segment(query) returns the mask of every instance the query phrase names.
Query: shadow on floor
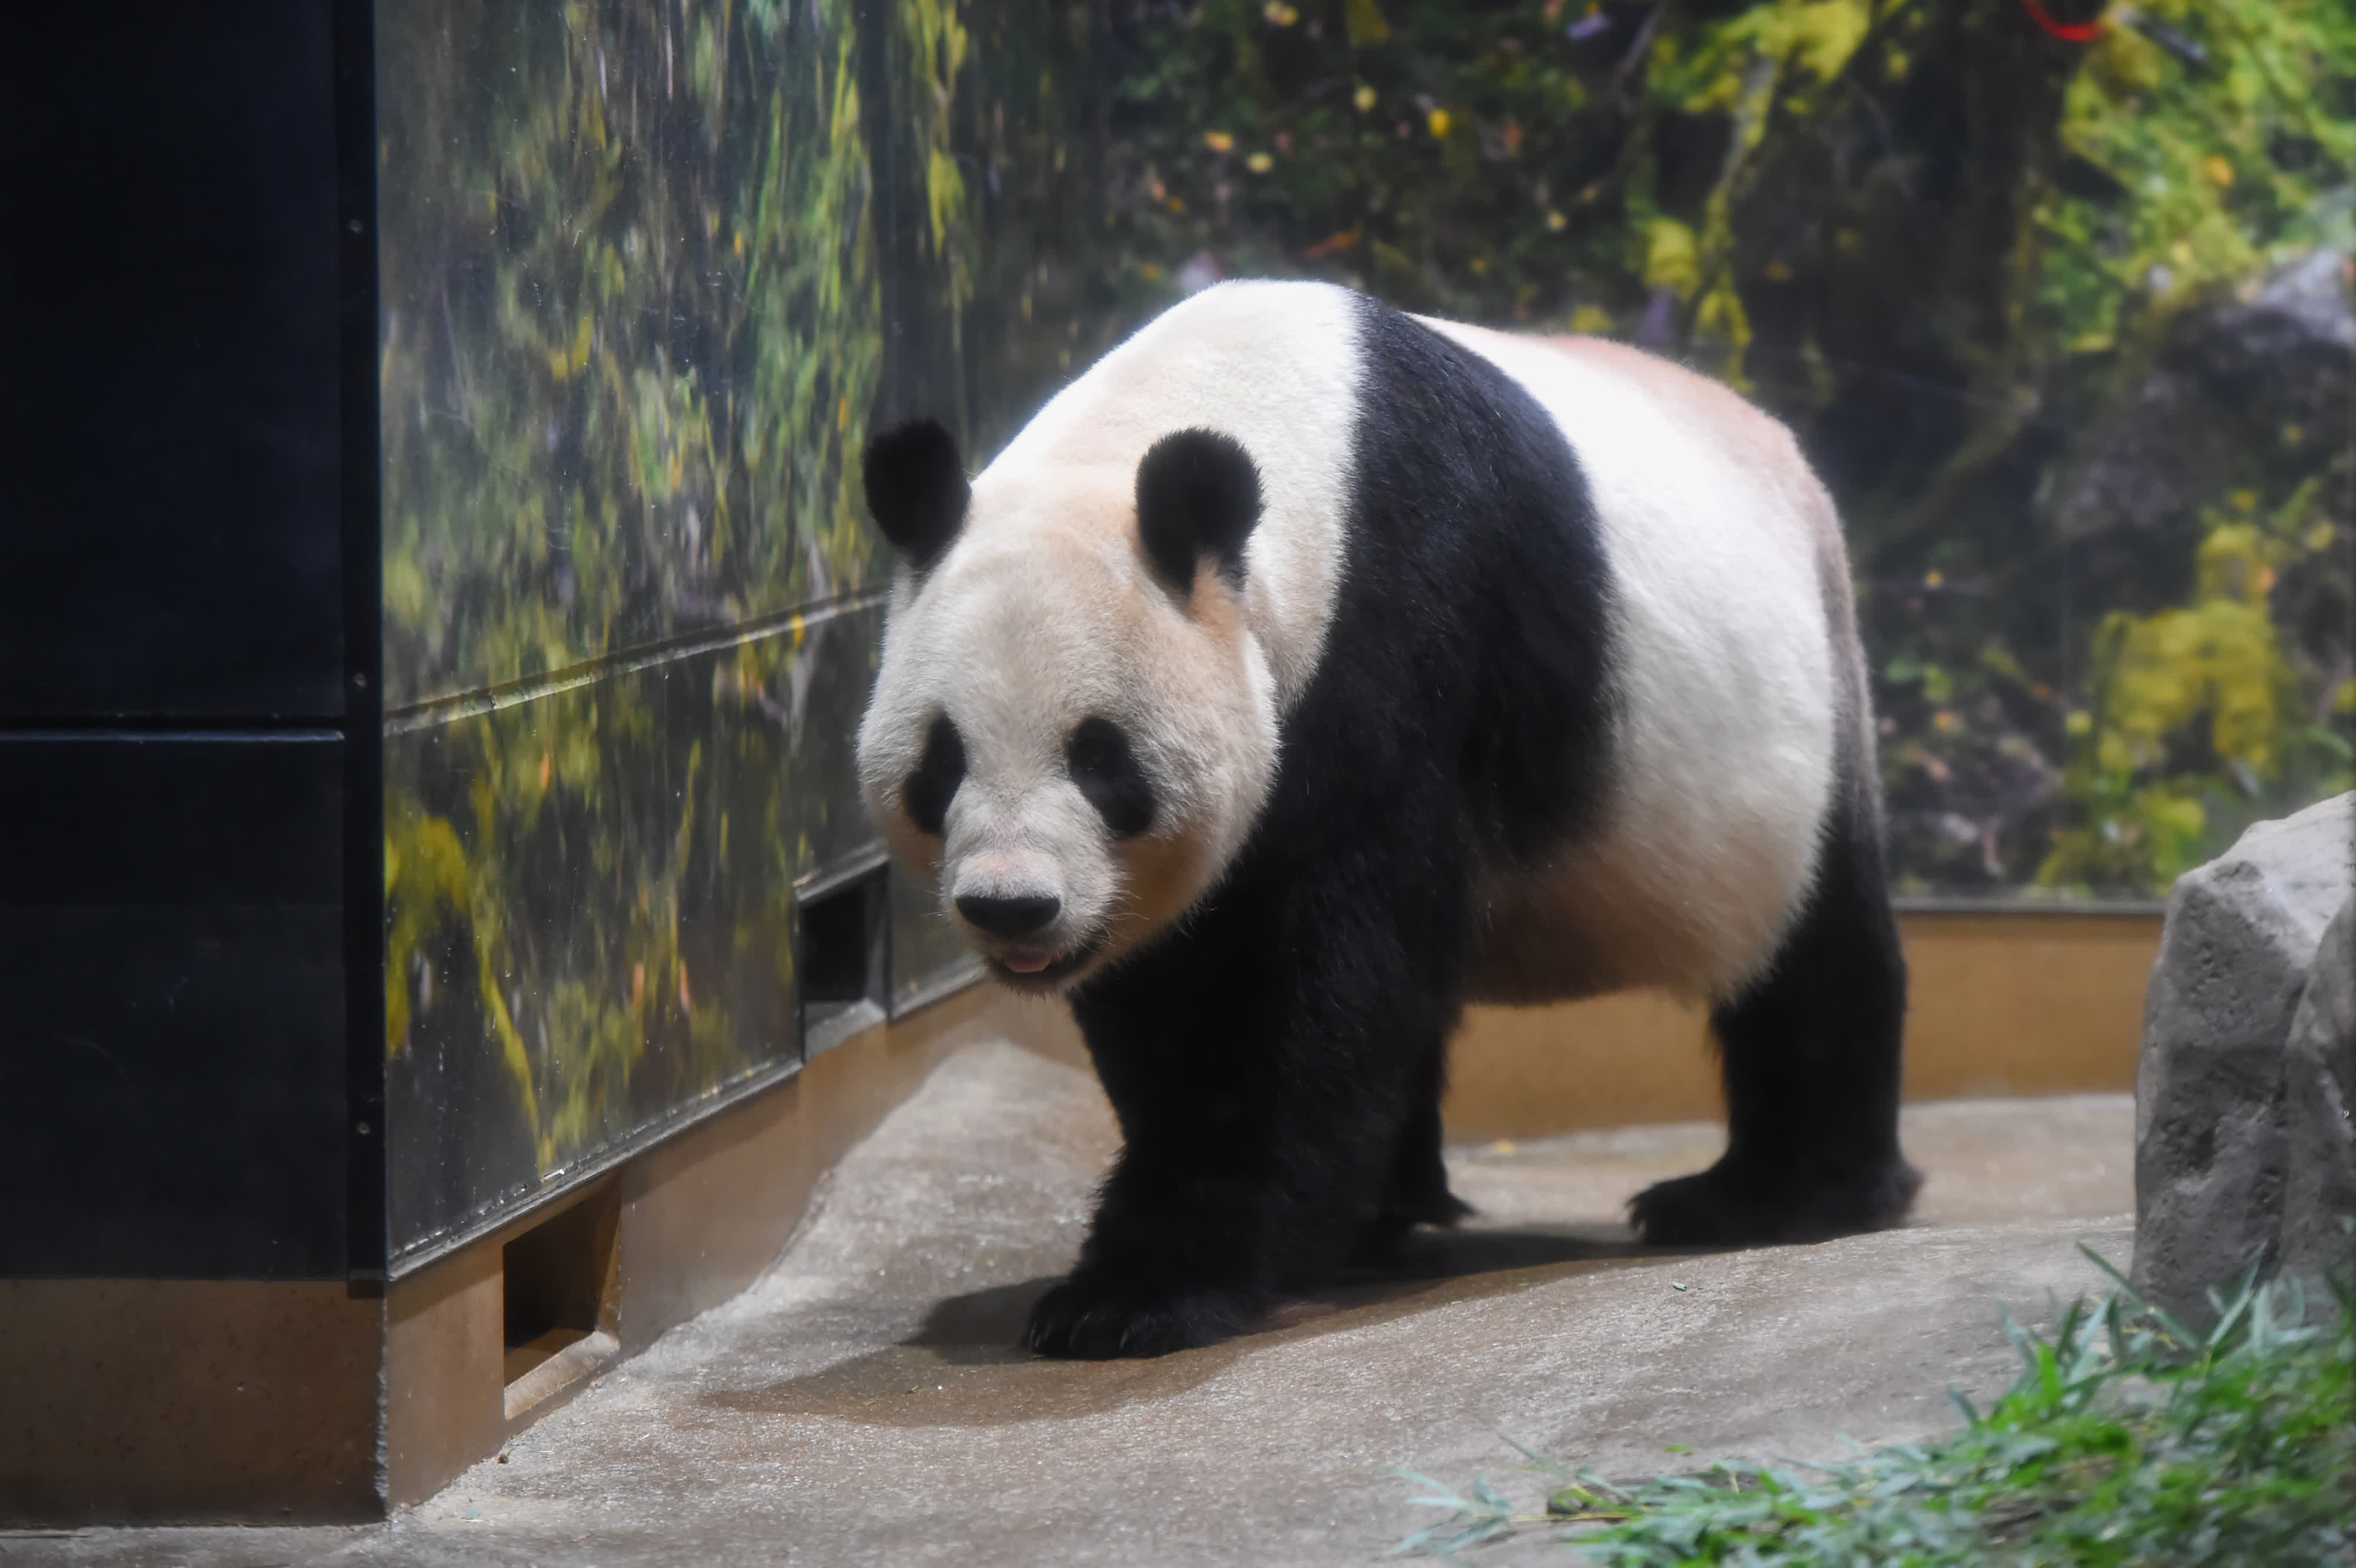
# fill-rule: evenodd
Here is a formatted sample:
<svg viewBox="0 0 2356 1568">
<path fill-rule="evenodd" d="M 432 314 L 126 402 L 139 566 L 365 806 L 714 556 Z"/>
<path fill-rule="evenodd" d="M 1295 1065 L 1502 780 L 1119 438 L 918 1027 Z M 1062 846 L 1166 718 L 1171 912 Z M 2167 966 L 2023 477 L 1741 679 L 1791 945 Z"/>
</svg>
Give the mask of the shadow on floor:
<svg viewBox="0 0 2356 1568">
<path fill-rule="evenodd" d="M 823 1414 L 864 1424 L 907 1426 L 987 1426 L 1096 1414 L 1190 1390 L 1249 1355 L 1286 1343 L 1471 1299 L 1511 1294 L 1580 1270 L 1639 1264 L 1691 1254 L 1638 1245 L 1622 1226 L 1419 1231 L 1406 1240 L 1395 1269 L 1354 1271 L 1303 1290 L 1301 1302 L 1284 1315 L 1282 1326 L 1221 1345 L 1149 1360 L 1076 1362 L 1044 1360 L 1021 1348 L 1020 1337 L 1033 1305 L 1057 1280 L 1043 1278 L 949 1296 L 937 1302 L 916 1334 L 902 1342 L 769 1387 L 708 1395 L 709 1402 L 730 1409 L 780 1414 Z"/>
</svg>

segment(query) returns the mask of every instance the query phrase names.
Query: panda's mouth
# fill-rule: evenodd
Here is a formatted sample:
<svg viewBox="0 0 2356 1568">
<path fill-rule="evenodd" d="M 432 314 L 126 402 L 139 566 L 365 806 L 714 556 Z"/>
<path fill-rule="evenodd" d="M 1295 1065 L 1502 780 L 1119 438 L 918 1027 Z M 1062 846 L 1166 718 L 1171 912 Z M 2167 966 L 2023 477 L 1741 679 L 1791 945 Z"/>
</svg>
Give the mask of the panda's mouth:
<svg viewBox="0 0 2356 1568">
<path fill-rule="evenodd" d="M 1102 934 L 1098 932 L 1061 953 L 1019 945 L 1011 945 L 986 955 L 986 961 L 1001 981 L 1022 989 L 1042 989 L 1051 987 L 1086 964 L 1101 946 Z"/>
</svg>

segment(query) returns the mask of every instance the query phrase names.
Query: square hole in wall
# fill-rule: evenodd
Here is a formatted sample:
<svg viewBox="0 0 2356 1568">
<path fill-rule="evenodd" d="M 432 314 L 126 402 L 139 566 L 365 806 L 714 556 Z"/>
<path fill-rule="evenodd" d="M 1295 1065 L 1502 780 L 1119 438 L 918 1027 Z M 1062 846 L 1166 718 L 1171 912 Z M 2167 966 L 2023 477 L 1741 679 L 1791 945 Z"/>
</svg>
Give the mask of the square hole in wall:
<svg viewBox="0 0 2356 1568">
<path fill-rule="evenodd" d="M 880 863 L 811 886 L 798 893 L 796 908 L 796 956 L 804 1058 L 812 1058 L 885 1019 L 888 996 L 890 918 L 886 866 Z"/>
<path fill-rule="evenodd" d="M 619 1348 L 609 1321 L 615 1278 L 615 1241 L 619 1216 L 616 1187 L 609 1182 L 602 1188 L 506 1242 L 502 1255 L 503 1336 L 507 1415 L 510 1420 L 591 1375 Z"/>
</svg>

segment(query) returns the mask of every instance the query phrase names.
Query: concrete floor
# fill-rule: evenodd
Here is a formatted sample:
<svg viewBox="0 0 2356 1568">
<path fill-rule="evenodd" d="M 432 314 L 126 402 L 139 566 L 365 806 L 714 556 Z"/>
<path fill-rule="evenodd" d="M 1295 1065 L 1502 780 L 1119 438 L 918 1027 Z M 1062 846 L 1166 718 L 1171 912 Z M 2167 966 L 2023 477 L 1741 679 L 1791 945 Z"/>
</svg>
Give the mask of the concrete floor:
<svg viewBox="0 0 2356 1568">
<path fill-rule="evenodd" d="M 750 1563 L 1363 1564 L 1437 1516 L 1408 1507 L 1395 1464 L 1462 1484 L 1478 1473 L 1535 1498 L 1505 1435 L 1614 1476 L 1687 1468 L 1713 1455 L 1816 1456 L 1919 1436 L 1954 1424 L 1949 1386 L 1982 1396 L 2004 1386 L 2015 1363 L 1997 1315 L 2048 1320 L 2051 1300 L 2099 1287 L 2080 1240 L 2125 1266 L 2131 1231 L 2132 1106 L 2126 1096 L 1927 1105 L 1907 1112 L 1907 1149 L 1930 1178 L 1909 1229 L 1817 1246 L 1683 1257 L 1634 1249 L 1617 1218 L 1629 1193 L 1714 1158 L 1720 1133 L 1708 1125 L 1648 1128 L 1454 1151 L 1457 1190 L 1483 1212 L 1465 1230 L 1422 1243 L 1417 1278 L 1354 1284 L 1287 1329 L 1154 1362 L 1077 1365 L 1033 1361 L 1012 1348 L 1028 1305 L 1071 1258 L 1115 1137 L 1092 1079 L 1007 1044 L 958 1055 L 839 1167 L 777 1267 L 744 1296 L 673 1331 L 424 1506 L 364 1529 L 91 1530 L 58 1538 L 0 1537 L 0 1564 L 496 1564 L 616 1568 Z M 1487 1561 L 1537 1561 L 1537 1545 Z"/>
</svg>

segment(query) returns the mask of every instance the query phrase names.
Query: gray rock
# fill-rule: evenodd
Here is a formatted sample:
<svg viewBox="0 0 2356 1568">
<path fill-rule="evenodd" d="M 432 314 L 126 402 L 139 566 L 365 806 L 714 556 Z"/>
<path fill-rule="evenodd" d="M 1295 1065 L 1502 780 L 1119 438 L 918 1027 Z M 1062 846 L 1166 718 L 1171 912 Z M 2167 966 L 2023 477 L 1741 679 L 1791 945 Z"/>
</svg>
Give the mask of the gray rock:
<svg viewBox="0 0 2356 1568">
<path fill-rule="evenodd" d="M 2216 310 L 2204 335 L 2205 372 L 2216 395 L 2228 400 L 2264 399 L 2279 418 L 2298 422 L 2337 421 L 2344 431 L 2351 391 L 2351 355 L 2356 355 L 2356 301 L 2350 296 L 2351 255 L 2328 247 L 2288 261 L 2256 282 L 2247 295 Z"/>
<path fill-rule="evenodd" d="M 2250 829 L 2222 857 L 2179 878 L 2170 900 L 2162 948 L 2150 984 L 2136 1089 L 2136 1242 L 2132 1278 L 2148 1298 L 2188 1319 L 2205 1318 L 2208 1289 L 2227 1284 L 2278 1239 L 2289 1150 L 2284 1114 L 2285 1047 L 2329 923 L 2351 895 L 2351 843 L 2356 841 L 2356 792 Z"/>
<path fill-rule="evenodd" d="M 2052 521 L 2061 537 L 2072 544 L 2073 589 L 2091 602 L 2149 610 L 2154 554 L 2189 552 L 2207 531 L 2204 511 L 2236 489 L 2278 497 L 2327 475 L 2344 446 L 2356 386 L 2356 295 L 2349 287 L 2356 260 L 2347 250 L 2327 246 L 2293 258 L 2230 293 L 2190 306 L 2175 315 L 2144 367 L 2107 392 L 2086 413 L 2049 480 Z"/>
<path fill-rule="evenodd" d="M 2356 1122 L 2351 1122 L 2351 1107 L 2356 1107 L 2356 897 L 2345 901 L 2327 929 L 2309 981 L 2291 1026 L 2285 1052 L 2284 1107 L 2286 1179 L 2280 1237 L 2281 1272 L 2305 1276 L 2349 1273 L 2351 1262 L 2351 1219 L 2356 1219 Z"/>
<path fill-rule="evenodd" d="M 2347 418 L 2350 355 L 2356 352 L 2356 303 L 2349 295 L 2349 253 L 2326 247 L 2290 260 L 2258 280 L 2248 295 L 2217 310 L 2208 331 L 2208 373 L 2227 395 L 2263 395 L 2279 403 L 2289 419 Z"/>
</svg>

